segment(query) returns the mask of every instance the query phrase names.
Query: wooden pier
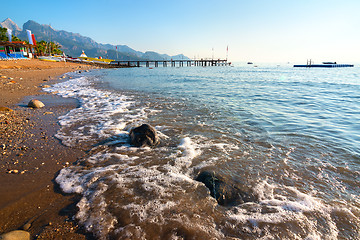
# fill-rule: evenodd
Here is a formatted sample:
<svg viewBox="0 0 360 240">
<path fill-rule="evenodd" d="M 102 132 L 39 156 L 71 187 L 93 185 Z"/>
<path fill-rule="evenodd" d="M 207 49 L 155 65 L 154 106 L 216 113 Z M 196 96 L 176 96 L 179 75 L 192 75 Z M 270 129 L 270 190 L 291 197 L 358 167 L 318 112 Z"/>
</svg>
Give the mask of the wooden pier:
<svg viewBox="0 0 360 240">
<path fill-rule="evenodd" d="M 138 60 L 129 60 L 113 61 L 108 65 L 115 67 L 139 67 L 143 66 L 148 67 L 160 67 L 158 66 L 166 67 L 170 66 L 171 67 L 181 67 L 188 66 L 186 67 L 196 66 L 200 66 L 204 67 L 211 66 L 228 66 L 232 64 L 226 60 L 221 59 L 213 60 L 209 60 L 201 59 L 199 60 Z"/>
<path fill-rule="evenodd" d="M 339 64 L 336 62 L 324 62 L 321 64 L 314 64 L 311 59 L 309 60 L 307 60 L 306 66 L 305 64 L 301 65 L 294 65 L 294 67 L 298 67 L 313 68 L 331 68 L 348 67 L 354 67 L 354 65 L 350 64 Z"/>
<path fill-rule="evenodd" d="M 306 64 L 308 65 L 294 65 L 294 67 L 298 67 L 313 68 L 331 68 L 348 67 L 354 67 L 354 65 L 350 64 L 310 64 L 312 65 Z"/>
</svg>

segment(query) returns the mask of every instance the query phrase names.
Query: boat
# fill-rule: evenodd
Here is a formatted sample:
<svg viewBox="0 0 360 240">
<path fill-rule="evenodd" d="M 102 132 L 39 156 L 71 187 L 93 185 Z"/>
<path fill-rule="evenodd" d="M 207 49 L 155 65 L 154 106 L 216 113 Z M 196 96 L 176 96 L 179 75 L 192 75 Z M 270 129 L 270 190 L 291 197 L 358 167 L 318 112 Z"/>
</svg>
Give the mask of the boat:
<svg viewBox="0 0 360 240">
<path fill-rule="evenodd" d="M 61 60 L 62 59 L 58 57 L 48 56 L 39 56 L 38 59 L 42 61 L 55 62 L 60 62 Z"/>
<path fill-rule="evenodd" d="M 253 62 L 249 62 L 246 64 L 253 64 Z"/>
</svg>

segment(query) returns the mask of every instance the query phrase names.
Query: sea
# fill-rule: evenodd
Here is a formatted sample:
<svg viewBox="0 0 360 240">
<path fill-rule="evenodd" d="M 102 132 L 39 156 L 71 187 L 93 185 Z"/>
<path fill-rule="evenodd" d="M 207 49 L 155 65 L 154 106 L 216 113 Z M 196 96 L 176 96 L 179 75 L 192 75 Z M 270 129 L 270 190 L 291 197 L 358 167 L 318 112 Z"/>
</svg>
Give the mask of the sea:
<svg viewBox="0 0 360 240">
<path fill-rule="evenodd" d="M 346 68 L 294 68 L 289 64 L 260 64 L 256 66 L 238 63 L 231 66 L 197 67 L 149 67 L 93 70 L 89 72 L 74 72 L 66 74 L 67 79 L 45 90 L 66 98 L 76 98 L 79 102 L 79 106 L 59 118 L 60 129 L 55 136 L 67 147 L 85 150 L 86 156 L 75 163 L 61 170 L 55 180 L 64 193 L 78 194 L 81 199 L 77 204 L 78 210 L 74 218 L 85 230 L 90 232 L 98 239 L 304 239 L 308 240 L 333 239 L 360 239 L 360 67 Z M 196 180 L 198 175 L 204 171 L 211 172 L 255 197 L 253 201 L 230 205 L 220 205 L 203 183 Z M 129 130 L 144 123 L 154 126 L 160 138 L 160 144 L 155 147 L 135 147 L 130 144 Z"/>
</svg>

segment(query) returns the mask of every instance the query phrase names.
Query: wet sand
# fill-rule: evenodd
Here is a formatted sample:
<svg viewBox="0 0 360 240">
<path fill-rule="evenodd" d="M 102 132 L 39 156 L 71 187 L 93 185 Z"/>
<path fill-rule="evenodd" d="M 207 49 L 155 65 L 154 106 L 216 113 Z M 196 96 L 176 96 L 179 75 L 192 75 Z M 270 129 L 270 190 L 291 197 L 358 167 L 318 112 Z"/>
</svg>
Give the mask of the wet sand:
<svg viewBox="0 0 360 240">
<path fill-rule="evenodd" d="M 61 169 L 71 164 L 86 154 L 83 149 L 76 149 L 63 146 L 54 136 L 59 127 L 56 119 L 77 106 L 77 101 L 73 99 L 66 99 L 42 92 L 42 85 L 52 85 L 59 80 L 59 76 L 67 72 L 84 70 L 94 68 L 93 66 L 60 62 L 44 62 L 37 60 L 0 61 L 0 107 L 8 107 L 14 111 L 0 111 L 0 229 L 0 234 L 19 229 L 24 229 L 31 233 L 31 239 L 92 239 L 92 236 L 85 233 L 77 225 L 72 218 L 76 211 L 77 195 L 63 195 L 54 182 L 54 178 Z M 45 108 L 35 109 L 28 108 L 27 103 L 32 99 L 39 99 L 45 104 Z"/>
</svg>

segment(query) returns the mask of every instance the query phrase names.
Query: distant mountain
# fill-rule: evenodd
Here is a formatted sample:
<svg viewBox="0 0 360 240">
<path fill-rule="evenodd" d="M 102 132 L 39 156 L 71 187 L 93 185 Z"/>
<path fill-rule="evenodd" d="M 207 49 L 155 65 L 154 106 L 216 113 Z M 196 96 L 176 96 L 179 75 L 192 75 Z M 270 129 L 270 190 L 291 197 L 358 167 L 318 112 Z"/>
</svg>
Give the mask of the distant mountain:
<svg viewBox="0 0 360 240">
<path fill-rule="evenodd" d="M 37 41 L 43 40 L 48 42 L 52 41 L 60 45 L 62 50 L 68 55 L 75 57 L 79 56 L 83 50 L 88 57 L 99 57 L 122 60 L 146 60 L 144 59 L 153 60 L 188 59 L 187 57 L 181 54 L 180 55 L 172 56 L 149 51 L 144 53 L 133 49 L 125 45 L 121 45 L 101 44 L 88 37 L 80 35 L 79 33 L 74 33 L 61 30 L 55 30 L 50 25 L 40 24 L 32 20 L 27 21 L 23 26 L 23 30 L 16 25 L 11 19 L 7 18 L 0 25 L 13 30 L 13 34 L 23 40 L 27 40 L 27 36 L 26 29 L 31 30 Z"/>
<path fill-rule="evenodd" d="M 137 51 L 131 48 L 126 45 L 116 45 L 117 47 L 117 51 L 125 53 L 130 53 L 135 55 L 139 57 L 142 57 L 144 53 L 139 51 Z"/>
<path fill-rule="evenodd" d="M 142 59 L 143 58 L 147 60 L 188 60 L 190 59 L 182 54 L 177 55 L 173 56 L 170 56 L 166 54 L 160 54 L 156 52 L 151 51 L 147 51 L 142 55 Z"/>
<path fill-rule="evenodd" d="M 22 31 L 20 27 L 14 22 L 9 18 L 6 19 L 2 22 L 0 24 L 1 27 L 5 28 L 10 29 L 14 32 L 18 31 L 16 32 L 18 32 Z"/>
</svg>

